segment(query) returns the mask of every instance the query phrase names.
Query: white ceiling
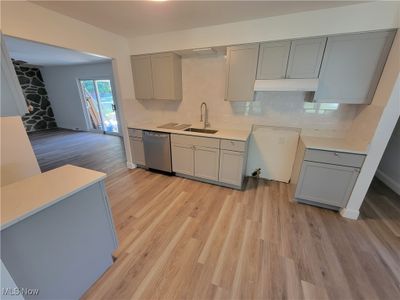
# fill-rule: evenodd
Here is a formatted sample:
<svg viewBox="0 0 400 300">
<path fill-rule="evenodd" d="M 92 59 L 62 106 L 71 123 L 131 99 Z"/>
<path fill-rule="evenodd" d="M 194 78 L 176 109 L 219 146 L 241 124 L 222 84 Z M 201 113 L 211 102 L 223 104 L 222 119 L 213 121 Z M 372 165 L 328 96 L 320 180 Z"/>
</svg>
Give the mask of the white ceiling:
<svg viewBox="0 0 400 300">
<path fill-rule="evenodd" d="M 31 1 L 46 8 L 82 21 L 111 32 L 130 38 L 138 36 L 167 32 L 247 20 L 288 14 L 305 11 L 322 9 L 360 3 L 356 1 Z"/>
<path fill-rule="evenodd" d="M 93 63 L 108 61 L 111 59 L 103 56 L 94 55 L 48 45 L 7 36 L 4 36 L 5 42 L 11 58 L 24 61 L 31 65 L 46 66 L 67 65 L 71 65 Z"/>
</svg>

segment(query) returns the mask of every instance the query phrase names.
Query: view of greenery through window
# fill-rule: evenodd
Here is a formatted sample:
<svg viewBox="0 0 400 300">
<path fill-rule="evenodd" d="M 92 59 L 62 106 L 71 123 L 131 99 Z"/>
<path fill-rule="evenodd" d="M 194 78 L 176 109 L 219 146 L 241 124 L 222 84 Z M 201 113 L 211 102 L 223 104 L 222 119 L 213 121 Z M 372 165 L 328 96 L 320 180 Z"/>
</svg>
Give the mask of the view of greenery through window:
<svg viewBox="0 0 400 300">
<path fill-rule="evenodd" d="M 118 127 L 113 96 L 111 84 L 110 80 L 82 80 L 81 83 L 82 87 L 85 97 L 90 96 L 93 101 L 93 105 L 95 110 L 97 111 L 97 115 L 101 115 L 102 123 L 104 124 L 97 124 L 97 120 L 93 120 L 93 116 L 89 113 L 94 129 L 101 129 L 110 132 L 118 132 Z M 90 109 L 90 104 L 86 102 L 88 110 Z"/>
</svg>

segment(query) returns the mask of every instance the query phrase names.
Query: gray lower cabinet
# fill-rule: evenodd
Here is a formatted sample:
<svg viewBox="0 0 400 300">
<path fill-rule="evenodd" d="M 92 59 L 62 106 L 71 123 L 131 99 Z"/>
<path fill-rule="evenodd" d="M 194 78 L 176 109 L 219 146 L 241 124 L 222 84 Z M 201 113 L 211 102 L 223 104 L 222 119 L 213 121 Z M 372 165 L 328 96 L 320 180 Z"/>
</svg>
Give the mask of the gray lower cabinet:
<svg viewBox="0 0 400 300">
<path fill-rule="evenodd" d="M 174 172 L 186 175 L 193 176 L 194 176 L 194 150 L 192 145 L 175 144 L 173 143 L 171 144 L 172 162 L 172 167 Z"/>
<path fill-rule="evenodd" d="M 186 175 L 201 180 L 235 188 L 241 189 L 246 167 L 246 153 L 247 143 L 243 141 L 226 140 L 224 139 L 199 137 L 175 134 L 171 134 L 172 169 L 179 175 Z"/>
<path fill-rule="evenodd" d="M 132 158 L 132 162 L 137 165 L 141 166 L 145 166 L 146 165 L 145 160 L 144 147 L 143 143 L 142 136 L 143 131 L 139 129 L 129 128 L 128 127 L 128 131 L 130 142 L 130 146 Z"/>
<path fill-rule="evenodd" d="M 241 186 L 243 180 L 244 174 L 244 170 L 243 166 L 245 161 L 244 152 L 240 152 L 227 150 L 222 149 L 220 153 L 219 177 L 219 181 L 228 184 L 237 186 Z"/>
<path fill-rule="evenodd" d="M 227 50 L 226 75 L 226 80 L 225 99 L 229 101 L 252 101 L 254 97 L 254 85 L 256 77 L 259 46 L 257 42 L 256 44 L 249 44 L 245 45 L 228 47 Z"/>
<path fill-rule="evenodd" d="M 142 139 L 136 138 L 132 138 L 131 136 L 130 141 L 131 148 L 132 154 L 132 159 L 133 163 L 138 165 L 145 166 L 145 160 L 144 147 Z"/>
<path fill-rule="evenodd" d="M 346 205 L 358 176 L 359 172 L 359 168 L 335 165 L 314 162 L 304 161 L 302 167 L 300 175 L 300 179 L 297 186 L 295 197 L 299 199 L 320 203 L 336 207 L 343 207 Z"/>
<path fill-rule="evenodd" d="M 197 146 L 195 146 L 194 151 L 194 164 L 195 170 L 194 175 L 197 177 L 214 181 L 218 181 L 219 161 L 219 157 L 220 151 L 219 149 Z"/>
<path fill-rule="evenodd" d="M 374 94 L 391 46 L 396 31 L 381 31 L 379 32 L 359 33 L 328 37 L 326 48 L 320 72 L 318 89 L 315 94 L 314 101 L 323 103 L 328 102 L 352 104 L 370 104 Z"/>
<path fill-rule="evenodd" d="M 303 142 L 300 142 L 296 156 L 295 165 L 299 165 L 299 168 L 295 167 L 296 172 L 292 174 L 293 183 L 297 184 L 295 192 L 295 198 L 301 201 L 317 205 L 334 208 L 345 207 L 351 194 L 361 168 L 365 159 L 365 155 L 356 153 L 331 151 L 319 149 L 304 148 Z"/>
<path fill-rule="evenodd" d="M 1 259 L 18 287 L 39 289 L 39 295 L 24 295 L 24 299 L 80 299 L 85 292 L 112 264 L 112 253 L 117 247 L 116 236 L 108 200 L 103 182 L 98 182 L 70 195 L 64 199 L 37 212 L 6 228 L 1 231 Z M 43 187 L 45 185 L 39 181 Z"/>
</svg>

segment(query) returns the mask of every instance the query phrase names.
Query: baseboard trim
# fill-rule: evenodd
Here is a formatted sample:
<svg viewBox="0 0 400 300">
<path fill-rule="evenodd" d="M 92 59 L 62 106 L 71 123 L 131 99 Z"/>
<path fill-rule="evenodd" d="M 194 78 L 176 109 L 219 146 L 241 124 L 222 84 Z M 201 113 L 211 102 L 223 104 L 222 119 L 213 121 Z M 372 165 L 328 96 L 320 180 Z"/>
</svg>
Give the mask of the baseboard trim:
<svg viewBox="0 0 400 300">
<path fill-rule="evenodd" d="M 359 210 L 355 210 L 346 208 L 342 208 L 341 210 L 340 208 L 340 214 L 342 217 L 354 220 L 357 220 L 359 216 L 360 213 Z"/>
<path fill-rule="evenodd" d="M 400 183 L 395 182 L 392 178 L 380 170 L 378 169 L 376 172 L 375 176 L 391 189 L 396 193 L 399 195 L 400 195 Z"/>
<path fill-rule="evenodd" d="M 137 168 L 137 165 L 133 163 L 128 161 L 127 164 L 127 168 L 129 169 L 133 169 Z"/>
</svg>

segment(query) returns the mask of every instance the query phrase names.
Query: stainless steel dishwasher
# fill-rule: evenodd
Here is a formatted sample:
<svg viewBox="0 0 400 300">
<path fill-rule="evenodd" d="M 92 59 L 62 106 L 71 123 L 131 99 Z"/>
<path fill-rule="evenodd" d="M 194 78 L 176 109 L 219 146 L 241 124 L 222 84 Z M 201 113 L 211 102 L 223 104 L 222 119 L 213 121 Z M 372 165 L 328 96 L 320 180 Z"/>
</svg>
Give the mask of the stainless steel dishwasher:
<svg viewBox="0 0 400 300">
<path fill-rule="evenodd" d="M 146 167 L 150 169 L 160 170 L 167 172 L 172 172 L 171 156 L 170 135 L 169 133 L 158 132 L 152 131 L 144 131 L 143 136 L 144 149 L 145 155 Z"/>
</svg>

